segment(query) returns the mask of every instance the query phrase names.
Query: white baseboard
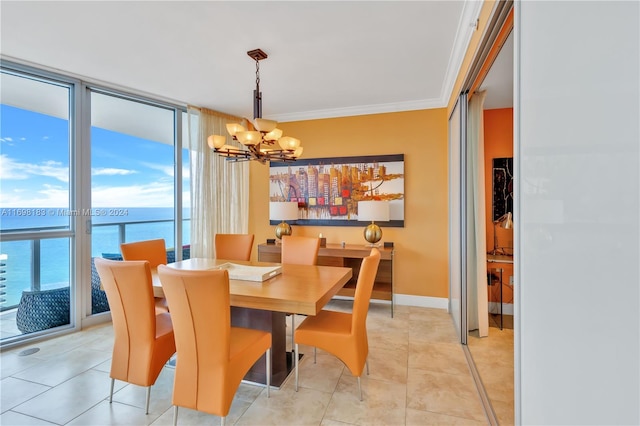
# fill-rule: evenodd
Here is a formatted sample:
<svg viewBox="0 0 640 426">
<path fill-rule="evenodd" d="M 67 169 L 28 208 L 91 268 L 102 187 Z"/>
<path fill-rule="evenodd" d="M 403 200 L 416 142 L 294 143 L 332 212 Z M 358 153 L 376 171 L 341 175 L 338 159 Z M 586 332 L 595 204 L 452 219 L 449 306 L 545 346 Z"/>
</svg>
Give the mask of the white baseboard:
<svg viewBox="0 0 640 426">
<path fill-rule="evenodd" d="M 410 306 L 432 308 L 448 310 L 448 299 L 432 297 L 401 294 L 395 294 L 394 297 L 395 305 Z M 500 303 L 496 302 L 488 302 L 488 311 L 495 314 L 500 312 Z M 503 303 L 503 314 L 509 315 L 513 315 L 513 304 L 509 303 Z M 391 302 L 374 299 L 371 299 L 371 303 L 389 304 Z M 353 300 L 353 297 L 343 296 L 334 296 L 334 299 Z"/>
<path fill-rule="evenodd" d="M 441 298 L 424 296 L 420 296 L 401 294 L 395 294 L 394 297 L 396 305 L 411 306 L 431 308 L 441 309 L 448 310 L 448 298 Z"/>
<path fill-rule="evenodd" d="M 491 313 L 495 314 L 499 314 L 500 312 L 500 303 L 498 302 L 489 302 L 488 305 L 488 311 Z M 503 303 L 502 310 L 503 308 L 503 314 L 509 315 L 513 315 L 514 310 L 513 308 L 513 304 L 507 303 Z"/>
<path fill-rule="evenodd" d="M 394 299 L 395 305 L 410 306 L 441 309 L 448 310 L 448 298 L 437 298 L 433 297 L 399 294 L 395 294 Z M 333 297 L 334 299 L 343 300 L 353 300 L 352 297 L 338 295 Z M 370 302 L 372 303 L 389 304 L 392 302 L 388 301 L 378 300 L 372 298 Z"/>
</svg>

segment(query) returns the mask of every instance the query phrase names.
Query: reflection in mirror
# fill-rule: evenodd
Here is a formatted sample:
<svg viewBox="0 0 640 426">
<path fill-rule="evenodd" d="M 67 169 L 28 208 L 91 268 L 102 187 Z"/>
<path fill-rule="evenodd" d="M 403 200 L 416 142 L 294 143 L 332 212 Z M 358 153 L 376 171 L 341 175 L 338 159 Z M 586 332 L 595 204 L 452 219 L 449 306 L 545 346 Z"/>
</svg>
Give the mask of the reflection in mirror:
<svg viewBox="0 0 640 426">
<path fill-rule="evenodd" d="M 482 338 L 478 329 L 468 331 L 468 347 L 494 413 L 499 424 L 514 424 L 514 367 L 513 344 L 513 261 L 513 231 L 505 217 L 509 213 L 513 214 L 513 186 L 509 184 L 510 179 L 499 180 L 503 185 L 494 185 L 496 172 L 502 172 L 501 177 L 512 176 L 513 152 L 513 35 L 509 35 L 480 88 L 486 91 L 483 114 L 484 134 L 484 180 L 486 239 L 486 269 L 488 333 Z"/>
</svg>

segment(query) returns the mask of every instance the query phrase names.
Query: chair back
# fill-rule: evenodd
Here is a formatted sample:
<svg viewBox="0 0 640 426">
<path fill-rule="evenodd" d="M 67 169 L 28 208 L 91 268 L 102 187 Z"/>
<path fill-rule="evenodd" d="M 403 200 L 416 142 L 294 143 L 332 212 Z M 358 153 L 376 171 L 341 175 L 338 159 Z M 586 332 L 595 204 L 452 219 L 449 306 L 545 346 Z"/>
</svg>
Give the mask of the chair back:
<svg viewBox="0 0 640 426">
<path fill-rule="evenodd" d="M 35 332 L 59 326 L 65 325 L 70 323 L 70 289 L 68 286 L 60 288 L 36 291 L 23 291 L 20 300 L 16 313 L 16 326 L 23 334 Z"/>
<path fill-rule="evenodd" d="M 115 338 L 111 371 L 112 378 L 146 386 L 148 381 L 147 370 L 138 367 L 149 355 L 153 350 L 154 341 L 156 336 L 156 317 L 150 265 L 148 261 L 117 261 L 100 258 L 94 258 L 95 265 L 106 293 L 111 312 Z"/>
<path fill-rule="evenodd" d="M 290 236 L 283 236 L 282 240 L 281 259 L 281 263 L 286 264 L 312 265 L 316 265 L 320 244 L 320 239 L 312 237 Z"/>
<path fill-rule="evenodd" d="M 152 269 L 156 268 L 158 265 L 167 263 L 167 253 L 164 239 L 152 239 L 154 240 L 149 240 L 126 243 L 120 245 L 122 256 L 125 261 L 130 260 L 135 261 L 140 260 L 144 260 L 148 261 Z"/>
<path fill-rule="evenodd" d="M 254 239 L 254 234 L 216 234 L 214 242 L 215 244 L 215 255 L 217 259 L 249 261 L 251 257 L 252 247 Z"/>
<path fill-rule="evenodd" d="M 158 271 L 165 295 L 170 307 L 178 356 L 175 373 L 173 399 L 174 405 L 211 412 L 211 405 L 216 403 L 217 398 L 211 398 L 212 394 L 219 395 L 224 393 L 226 389 L 216 389 L 212 391 L 211 387 L 220 381 L 214 380 L 215 376 L 222 374 L 230 358 L 230 335 L 231 331 L 230 314 L 229 276 L 226 270 L 187 271 L 174 269 L 160 264 Z M 214 408 L 213 412 L 221 412 Z"/>
<path fill-rule="evenodd" d="M 358 333 L 362 330 L 366 330 L 366 320 L 373 287 L 379 264 L 381 255 L 377 248 L 372 248 L 369 256 L 363 258 L 360 269 L 356 285 L 352 315 L 352 333 Z"/>
</svg>

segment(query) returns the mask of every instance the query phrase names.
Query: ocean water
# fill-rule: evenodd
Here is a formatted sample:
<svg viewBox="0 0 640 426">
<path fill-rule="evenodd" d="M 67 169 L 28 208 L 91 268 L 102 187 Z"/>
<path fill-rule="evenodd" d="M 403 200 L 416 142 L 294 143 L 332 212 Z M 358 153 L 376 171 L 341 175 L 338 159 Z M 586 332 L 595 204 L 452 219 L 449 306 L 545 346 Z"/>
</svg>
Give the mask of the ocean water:
<svg viewBox="0 0 640 426">
<path fill-rule="evenodd" d="M 70 279 L 70 238 L 49 238 L 49 239 L 18 241 L 0 241 L 0 309 L 5 310 L 18 304 L 23 290 L 30 290 L 32 285 L 33 244 L 40 244 L 40 289 L 47 289 L 68 286 Z M 91 218 L 93 223 L 91 256 L 95 257 L 110 253 L 120 253 L 119 244 L 119 234 L 124 229 L 125 241 L 134 241 L 164 237 L 167 248 L 174 247 L 173 208 L 121 208 L 119 209 L 103 209 L 105 213 L 93 211 Z M 4 209 L 0 210 L 0 229 L 4 232 L 11 230 L 59 229 L 69 223 L 69 217 L 57 209 Z M 190 240 L 190 221 L 187 217 L 183 222 L 183 240 L 187 245 Z"/>
</svg>

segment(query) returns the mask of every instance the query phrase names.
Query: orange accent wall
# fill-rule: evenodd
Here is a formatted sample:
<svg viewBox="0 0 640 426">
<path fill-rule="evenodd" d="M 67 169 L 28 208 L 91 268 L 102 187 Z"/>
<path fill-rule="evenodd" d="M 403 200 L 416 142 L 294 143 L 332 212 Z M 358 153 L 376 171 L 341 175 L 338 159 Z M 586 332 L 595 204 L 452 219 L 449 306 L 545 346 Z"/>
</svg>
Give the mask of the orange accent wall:
<svg viewBox="0 0 640 426">
<path fill-rule="evenodd" d="M 486 242 L 487 252 L 493 250 L 494 240 L 494 229 L 492 221 L 492 160 L 496 158 L 513 157 L 513 108 L 484 110 L 485 181 L 486 228 L 487 232 Z M 509 276 L 513 276 L 513 265 L 507 264 L 496 264 L 492 266 L 503 268 L 503 302 L 512 303 L 513 297 L 511 287 L 508 286 Z M 497 226 L 498 242 L 500 247 L 513 247 L 513 229 L 504 229 Z M 499 302 L 499 286 L 493 286 L 489 291 L 489 301 Z"/>
<path fill-rule="evenodd" d="M 394 263 L 395 293 L 443 298 L 448 298 L 448 133 L 448 118 L 445 107 L 437 109 L 291 122 L 278 124 L 285 134 L 300 138 L 304 147 L 304 158 L 313 158 L 383 154 L 405 154 L 405 228 L 386 228 L 382 225 L 383 235 L 382 241 L 393 241 L 396 251 Z M 268 238 L 275 238 L 274 227 L 269 224 L 268 204 L 269 194 L 269 167 L 252 161 L 250 168 L 250 205 L 249 232 L 255 233 L 255 243 L 263 243 Z M 316 236 L 321 232 L 329 243 L 345 242 L 365 245 L 362 227 L 313 226 L 293 226 L 293 235 Z M 253 250 L 253 258 L 257 258 L 257 250 Z"/>
</svg>

